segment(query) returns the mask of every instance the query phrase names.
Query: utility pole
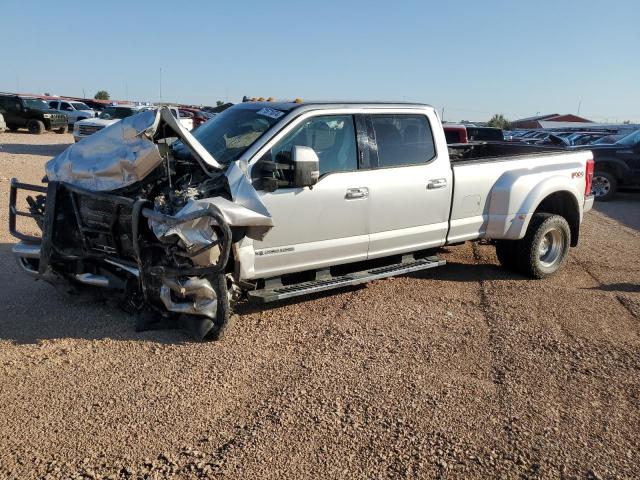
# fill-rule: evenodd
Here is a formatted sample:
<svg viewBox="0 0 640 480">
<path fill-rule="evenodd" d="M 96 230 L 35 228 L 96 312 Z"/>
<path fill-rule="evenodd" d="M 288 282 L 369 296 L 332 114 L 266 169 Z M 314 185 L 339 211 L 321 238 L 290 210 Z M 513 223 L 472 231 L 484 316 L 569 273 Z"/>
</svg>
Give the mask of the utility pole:
<svg viewBox="0 0 640 480">
<path fill-rule="evenodd" d="M 162 67 L 160 67 L 160 102 L 162 102 Z"/>
<path fill-rule="evenodd" d="M 443 123 L 445 119 L 444 118 L 445 108 L 443 105 L 442 109 L 441 118 L 442 116 L 441 120 Z"/>
<path fill-rule="evenodd" d="M 578 116 L 580 113 L 580 112 L 582 100 L 580 100 L 578 105 L 577 114 Z"/>
<path fill-rule="evenodd" d="M 83 88 L 82 90 L 83 94 L 83 98 L 87 99 L 85 98 L 87 98 L 85 93 L 85 89 Z"/>
</svg>

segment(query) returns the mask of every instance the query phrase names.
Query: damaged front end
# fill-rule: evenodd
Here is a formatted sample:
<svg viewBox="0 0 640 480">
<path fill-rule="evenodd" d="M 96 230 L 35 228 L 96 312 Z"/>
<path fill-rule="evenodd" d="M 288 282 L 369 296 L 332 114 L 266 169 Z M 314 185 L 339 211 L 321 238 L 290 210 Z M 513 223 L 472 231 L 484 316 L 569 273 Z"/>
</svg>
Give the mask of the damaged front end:
<svg viewBox="0 0 640 480">
<path fill-rule="evenodd" d="M 152 312 L 163 317 L 183 315 L 200 318 L 207 327 L 198 329 L 202 334 L 216 338 L 225 326 L 229 315 L 229 281 L 233 271 L 232 244 L 245 236 L 260 239 L 273 225 L 269 214 L 237 162 L 224 165 L 219 163 L 177 122 L 168 109 L 163 108 L 125 119 L 73 145 L 46 164 L 47 186 L 24 185 L 12 179 L 10 199 L 10 231 L 22 241 L 14 247 L 14 253 L 21 267 L 29 274 L 46 279 L 64 279 L 76 285 L 109 288 L 120 293 L 129 310 Z M 21 233 L 16 226 L 16 218 L 21 215 L 32 217 L 42 230 L 41 238 Z M 19 211 L 16 206 L 19 190 L 28 190 L 36 194 L 28 197 L 29 211 Z M 177 140 L 190 155 L 178 157 L 170 145 Z"/>
</svg>

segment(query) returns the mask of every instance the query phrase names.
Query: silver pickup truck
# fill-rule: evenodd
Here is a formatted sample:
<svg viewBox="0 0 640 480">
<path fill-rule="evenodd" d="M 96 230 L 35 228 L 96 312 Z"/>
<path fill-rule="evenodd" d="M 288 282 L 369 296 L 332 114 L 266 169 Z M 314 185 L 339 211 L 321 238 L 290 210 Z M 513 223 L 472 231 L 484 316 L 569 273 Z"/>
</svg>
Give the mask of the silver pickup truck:
<svg viewBox="0 0 640 480">
<path fill-rule="evenodd" d="M 13 179 L 10 203 L 10 231 L 22 241 L 12 249 L 22 268 L 34 276 L 120 291 L 128 307 L 168 319 L 181 316 L 198 320 L 201 336 L 218 337 L 224 329 L 234 303 L 247 298 L 267 302 L 327 290 L 444 265 L 436 255 L 439 247 L 483 238 L 495 243 L 498 259 L 505 267 L 539 279 L 554 274 L 565 262 L 569 247 L 577 245 L 583 213 L 592 207 L 591 184 L 593 161 L 590 151 L 573 152 L 502 142 L 485 142 L 448 146 L 435 108 L 420 104 L 386 103 L 247 102 L 232 107 L 191 134 L 166 109 L 138 114 L 111 126 L 74 145 L 47 163 L 45 185 L 24 185 Z M 34 218 L 43 235 L 24 234 L 15 223 L 18 215 Z M 20 189 L 34 191 L 26 211 L 17 210 L 17 194 Z"/>
</svg>

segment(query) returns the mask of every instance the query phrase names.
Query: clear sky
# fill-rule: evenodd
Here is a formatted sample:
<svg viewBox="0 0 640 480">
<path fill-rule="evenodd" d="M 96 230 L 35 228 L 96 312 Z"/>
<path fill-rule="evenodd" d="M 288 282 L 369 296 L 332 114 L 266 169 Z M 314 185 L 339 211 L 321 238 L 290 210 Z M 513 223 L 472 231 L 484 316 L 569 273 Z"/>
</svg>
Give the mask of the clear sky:
<svg viewBox="0 0 640 480">
<path fill-rule="evenodd" d="M 163 100 L 210 105 L 219 99 L 236 102 L 244 95 L 282 98 L 400 100 L 426 102 L 443 109 L 446 120 L 486 120 L 494 113 L 502 113 L 511 119 L 543 113 L 577 113 L 598 121 L 640 121 L 640 0 L 553 0 L 361 1 L 339 0 L 303 1 L 85 1 L 0 1 L 0 90 L 80 96 L 104 89 L 117 99 L 158 101 L 161 67 Z"/>
</svg>

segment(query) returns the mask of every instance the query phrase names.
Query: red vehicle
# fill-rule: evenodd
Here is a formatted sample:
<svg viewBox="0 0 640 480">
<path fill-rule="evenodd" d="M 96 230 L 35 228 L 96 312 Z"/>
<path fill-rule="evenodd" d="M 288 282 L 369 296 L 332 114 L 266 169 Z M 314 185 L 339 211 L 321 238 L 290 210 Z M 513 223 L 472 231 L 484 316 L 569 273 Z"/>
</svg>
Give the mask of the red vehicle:
<svg viewBox="0 0 640 480">
<path fill-rule="evenodd" d="M 193 129 L 197 128 L 198 126 L 212 118 L 212 115 L 206 112 L 197 109 L 191 108 L 179 108 L 180 113 L 193 119 Z"/>
<path fill-rule="evenodd" d="M 453 124 L 444 124 L 443 126 L 447 143 L 447 144 L 464 143 L 468 143 L 467 129 L 465 125 Z"/>
</svg>

